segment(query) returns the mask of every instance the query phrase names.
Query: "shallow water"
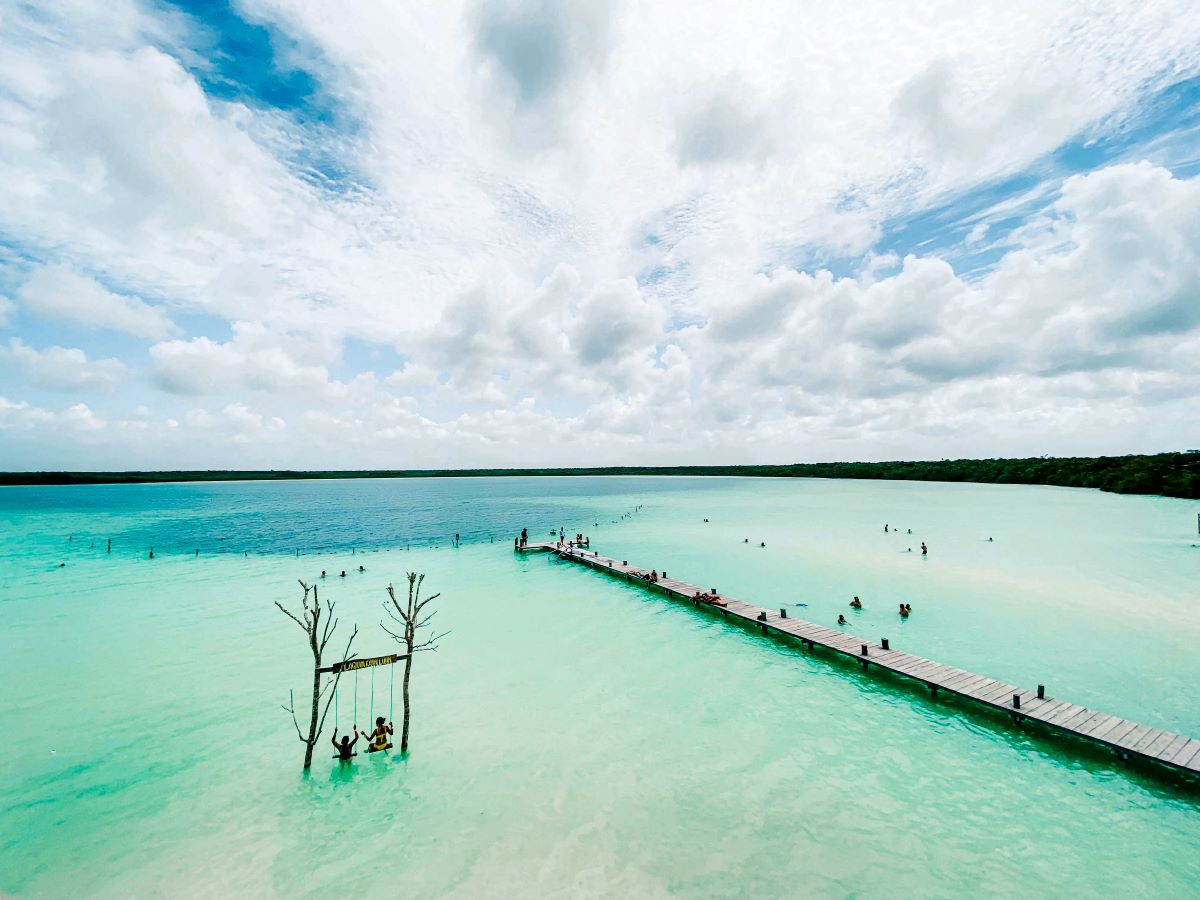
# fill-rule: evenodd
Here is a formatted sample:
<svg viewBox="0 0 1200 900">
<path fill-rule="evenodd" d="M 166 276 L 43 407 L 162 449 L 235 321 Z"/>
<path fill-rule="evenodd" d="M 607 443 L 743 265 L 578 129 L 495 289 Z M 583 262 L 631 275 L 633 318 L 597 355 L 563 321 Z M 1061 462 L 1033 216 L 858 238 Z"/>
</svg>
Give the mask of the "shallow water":
<svg viewBox="0 0 1200 900">
<path fill-rule="evenodd" d="M 511 554 L 511 536 L 525 524 L 535 539 L 558 526 L 592 535 L 594 548 L 826 624 L 845 611 L 855 633 L 938 659 L 1163 727 L 1200 735 L 1200 566 L 1195 503 L 1056 488 L 803 480 L 527 478 L 21 488 L 0 489 L 0 673 L 7 692 L 0 727 L 16 747 L 0 761 L 0 892 L 32 896 L 272 896 L 372 890 L 377 881 L 414 896 L 961 896 L 968 895 L 1193 896 L 1200 881 L 1200 791 L 1069 741 L 1061 741 L 801 651 L 567 563 Z M 301 747 L 279 702 L 306 688 L 304 635 L 272 605 L 298 603 L 297 577 L 321 582 L 322 591 L 360 631 L 360 655 L 392 650 L 379 624 L 385 585 L 411 569 L 427 573 L 448 637 L 414 666 L 414 752 L 337 767 L 325 742 L 309 777 L 300 775 Z M 389 708 L 387 669 L 358 676 L 357 724 Z M 338 689 L 341 726 L 355 718 L 350 677 Z M 914 605 L 908 622 L 894 615 L 901 599 Z M 852 593 L 865 600 L 861 613 L 846 608 Z"/>
</svg>

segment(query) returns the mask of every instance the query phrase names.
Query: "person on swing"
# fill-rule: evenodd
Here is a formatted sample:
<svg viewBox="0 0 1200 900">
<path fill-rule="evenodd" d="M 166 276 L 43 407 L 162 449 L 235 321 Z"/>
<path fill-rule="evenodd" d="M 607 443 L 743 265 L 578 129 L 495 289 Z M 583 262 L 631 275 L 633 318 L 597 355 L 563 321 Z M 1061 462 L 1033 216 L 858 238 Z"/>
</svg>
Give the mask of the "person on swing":
<svg viewBox="0 0 1200 900">
<path fill-rule="evenodd" d="M 370 745 L 367 749 L 367 753 L 373 753 L 390 749 L 394 746 L 389 739 L 389 735 L 394 733 L 393 725 L 390 722 L 385 725 L 385 718 L 381 716 L 376 718 L 375 722 L 376 726 L 370 737 Z"/>
<path fill-rule="evenodd" d="M 337 738 L 337 734 L 336 725 L 333 733 L 332 742 L 334 747 L 337 751 L 337 756 L 335 757 L 341 761 L 348 761 L 353 757 L 357 755 L 352 749 L 357 742 L 360 736 L 356 725 L 353 725 L 354 737 L 352 741 L 348 735 L 343 735 L 340 744 Z"/>
</svg>

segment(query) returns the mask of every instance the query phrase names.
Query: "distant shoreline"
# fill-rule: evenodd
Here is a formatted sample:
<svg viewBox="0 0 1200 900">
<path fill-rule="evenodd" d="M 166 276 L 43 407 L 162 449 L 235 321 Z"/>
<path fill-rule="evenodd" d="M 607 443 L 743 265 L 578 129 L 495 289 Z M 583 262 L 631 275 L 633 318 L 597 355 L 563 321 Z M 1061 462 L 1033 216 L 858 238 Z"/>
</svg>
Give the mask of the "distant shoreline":
<svg viewBox="0 0 1200 900">
<path fill-rule="evenodd" d="M 0 485 L 55 486 L 60 485 L 113 484 L 392 478 L 557 476 L 611 476 L 636 475 L 681 476 L 802 477 L 837 479 L 894 480 L 1044 485 L 1091 488 L 1116 493 L 1157 495 L 1187 499 L 1200 499 L 1200 451 L 1127 456 L 871 462 L 840 462 L 769 465 L 645 466 L 393 470 L 320 470 L 316 471 L 250 470 L 83 472 L 0 472 Z"/>
</svg>

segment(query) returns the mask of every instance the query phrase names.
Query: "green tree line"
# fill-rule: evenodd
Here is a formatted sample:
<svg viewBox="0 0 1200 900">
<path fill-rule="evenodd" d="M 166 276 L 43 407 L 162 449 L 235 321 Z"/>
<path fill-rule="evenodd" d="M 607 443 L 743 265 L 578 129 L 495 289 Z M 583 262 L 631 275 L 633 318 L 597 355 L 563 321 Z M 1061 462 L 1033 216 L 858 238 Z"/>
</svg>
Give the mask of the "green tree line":
<svg viewBox="0 0 1200 900">
<path fill-rule="evenodd" d="M 1009 459 L 969 459 L 922 461 L 797 463 L 793 464 L 654 467 L 647 466 L 401 470 L 247 471 L 6 472 L 0 474 L 0 485 L 45 485 L 364 478 L 531 476 L 661 475 L 840 478 L 1052 485 L 1091 488 L 1118 493 L 1159 495 L 1200 500 L 1200 451 L 1185 452 L 1099 457 L 1040 457 Z"/>
</svg>

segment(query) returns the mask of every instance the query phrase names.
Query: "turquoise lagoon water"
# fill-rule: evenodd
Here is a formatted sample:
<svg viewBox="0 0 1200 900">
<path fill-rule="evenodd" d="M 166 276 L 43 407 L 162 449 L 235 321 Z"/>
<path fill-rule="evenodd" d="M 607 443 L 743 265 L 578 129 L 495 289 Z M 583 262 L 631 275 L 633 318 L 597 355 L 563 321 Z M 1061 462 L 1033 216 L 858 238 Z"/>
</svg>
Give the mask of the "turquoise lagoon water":
<svg viewBox="0 0 1200 900">
<path fill-rule="evenodd" d="M 1195 896 L 1200 882 L 1200 790 L 1092 750 L 844 666 L 546 556 L 515 558 L 511 538 L 524 525 L 535 539 L 559 526 L 591 535 L 594 548 L 826 624 L 845 611 L 853 632 L 942 660 L 1174 730 L 1200 735 L 1200 553 L 1195 503 L 1055 488 L 804 480 L 511 478 L 0 489 L 0 729 L 10 744 L 0 763 L 0 892 L 21 896 L 310 896 L 369 891 L 423 897 L 560 896 Z M 385 586 L 411 570 L 426 572 L 449 636 L 414 668 L 414 746 L 409 758 L 362 758 L 340 771 L 323 742 L 310 776 L 300 774 L 301 748 L 280 703 L 307 685 L 304 637 L 272 604 L 298 602 L 298 578 L 320 582 L 322 591 L 361 632 L 357 650 L 366 656 L 392 649 L 379 624 Z M 357 723 L 388 710 L 387 670 L 358 679 Z M 344 680 L 338 705 L 343 729 L 355 714 L 353 684 Z M 915 610 L 906 622 L 894 614 L 903 599 Z M 865 600 L 861 613 L 845 606 L 853 593 Z"/>
</svg>

